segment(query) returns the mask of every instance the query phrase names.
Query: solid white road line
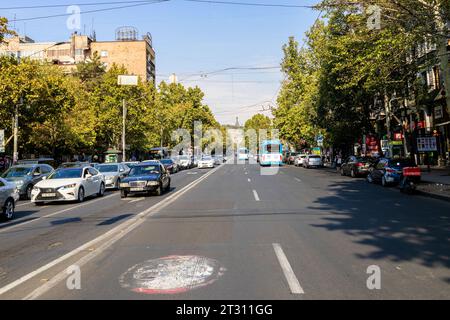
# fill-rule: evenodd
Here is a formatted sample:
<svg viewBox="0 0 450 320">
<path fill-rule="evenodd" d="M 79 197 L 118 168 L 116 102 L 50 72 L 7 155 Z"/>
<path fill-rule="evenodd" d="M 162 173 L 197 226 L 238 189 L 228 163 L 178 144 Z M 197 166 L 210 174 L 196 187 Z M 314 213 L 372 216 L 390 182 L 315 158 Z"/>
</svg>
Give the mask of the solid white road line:
<svg viewBox="0 0 450 320">
<path fill-rule="evenodd" d="M 302 180 L 298 178 L 294 178 L 296 181 L 301 182 L 302 182 Z"/>
<path fill-rule="evenodd" d="M 146 220 L 145 218 L 153 215 L 168 205 L 172 203 L 187 192 L 216 171 L 222 167 L 217 167 L 189 184 L 177 192 L 163 199 L 158 203 L 136 215 L 135 217 L 125 221 L 119 225 L 96 238 L 41 267 L 27 274 L 5 286 L 0 289 L 0 295 L 1 295 L 31 279 L 39 274 L 72 257 L 86 250 L 93 248 L 102 241 L 107 240 L 105 243 L 101 244 L 97 248 L 81 258 L 74 264 L 80 267 L 101 253 L 110 246 L 136 228 Z M 36 289 L 24 298 L 26 299 L 34 299 L 45 293 L 67 277 L 66 269 L 55 276 L 46 283 Z"/>
<path fill-rule="evenodd" d="M 289 286 L 292 294 L 304 294 L 304 291 L 299 282 L 287 258 L 282 249 L 281 245 L 277 243 L 273 243 L 273 247 L 276 255 Z"/>
<path fill-rule="evenodd" d="M 52 213 L 44 216 L 38 217 L 35 219 L 23 222 L 24 223 L 19 223 L 20 220 L 16 221 L 18 223 L 9 227 L 5 227 L 5 228 L 0 230 L 0 234 L 1 233 L 14 228 L 23 226 L 30 223 L 38 221 L 44 218 L 46 218 L 60 214 L 86 205 L 94 203 L 103 199 L 106 199 L 113 196 L 119 194 L 110 194 L 110 195 L 95 199 L 96 200 L 87 201 L 81 204 Z M 45 208 L 49 206 L 44 206 L 46 207 L 42 207 L 40 208 Z"/>
<path fill-rule="evenodd" d="M 260 201 L 260 199 L 256 190 L 253 190 L 253 194 L 256 201 Z"/>
</svg>

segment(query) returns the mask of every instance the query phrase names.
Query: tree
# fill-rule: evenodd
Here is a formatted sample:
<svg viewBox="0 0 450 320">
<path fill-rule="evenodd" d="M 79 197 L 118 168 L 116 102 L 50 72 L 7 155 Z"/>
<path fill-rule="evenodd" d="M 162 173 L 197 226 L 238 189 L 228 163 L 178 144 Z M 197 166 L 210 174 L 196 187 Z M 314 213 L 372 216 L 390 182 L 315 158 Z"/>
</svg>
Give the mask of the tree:
<svg viewBox="0 0 450 320">
<path fill-rule="evenodd" d="M 262 138 L 270 139 L 272 137 L 271 132 L 273 128 L 272 121 L 269 117 L 262 114 L 256 114 L 251 118 L 246 121 L 244 125 L 244 129 L 246 134 L 246 145 L 249 146 L 251 153 L 256 154 L 258 150 L 257 150 L 260 142 Z M 260 130 L 263 130 L 265 133 L 264 137 L 260 135 Z M 251 130 L 254 130 L 255 135 L 250 134 Z"/>
<path fill-rule="evenodd" d="M 8 19 L 4 17 L 0 17 L 0 44 L 4 42 L 4 39 L 6 35 L 15 35 L 15 33 L 14 31 L 9 29 L 8 26 Z"/>
</svg>

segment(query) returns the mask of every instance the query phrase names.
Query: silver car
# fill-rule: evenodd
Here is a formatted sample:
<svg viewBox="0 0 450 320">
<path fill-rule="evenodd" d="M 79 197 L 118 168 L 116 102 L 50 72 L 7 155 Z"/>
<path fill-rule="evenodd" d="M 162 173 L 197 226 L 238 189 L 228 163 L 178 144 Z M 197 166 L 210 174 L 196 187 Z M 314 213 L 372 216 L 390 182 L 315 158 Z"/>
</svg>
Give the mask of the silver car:
<svg viewBox="0 0 450 320">
<path fill-rule="evenodd" d="M 105 183 L 106 189 L 119 189 L 121 180 L 129 174 L 130 168 L 122 163 L 106 163 L 104 164 L 100 164 L 95 167 L 100 173 L 104 175 L 105 179 Z"/>
<path fill-rule="evenodd" d="M 322 159 L 321 156 L 317 155 L 307 155 L 307 156 L 303 164 L 305 168 L 318 167 L 322 167 L 323 165 Z"/>
<path fill-rule="evenodd" d="M 13 218 L 15 209 L 15 204 L 19 198 L 19 194 L 16 189 L 16 185 L 0 177 L 0 220 L 8 220 Z"/>
<path fill-rule="evenodd" d="M 45 164 L 26 164 L 22 165 L 16 165 L 9 168 L 1 177 L 14 184 L 19 192 L 20 196 L 25 199 L 31 199 L 31 193 L 33 186 L 46 177 L 53 171 L 53 167 L 49 165 Z"/>
</svg>

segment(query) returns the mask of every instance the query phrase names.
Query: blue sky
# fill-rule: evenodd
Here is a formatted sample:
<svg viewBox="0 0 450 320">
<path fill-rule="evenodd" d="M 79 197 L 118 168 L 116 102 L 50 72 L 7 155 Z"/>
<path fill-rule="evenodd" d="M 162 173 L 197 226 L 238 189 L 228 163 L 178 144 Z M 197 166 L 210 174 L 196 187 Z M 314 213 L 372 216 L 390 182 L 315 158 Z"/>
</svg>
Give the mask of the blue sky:
<svg viewBox="0 0 450 320">
<path fill-rule="evenodd" d="M 205 93 L 205 101 L 211 108 L 220 122 L 224 124 L 234 123 L 237 115 L 242 123 L 260 110 L 263 101 L 274 100 L 283 75 L 277 69 L 255 71 L 239 70 L 226 72 L 205 77 L 195 76 L 187 78 L 189 74 L 214 71 L 230 67 L 267 67 L 278 66 L 282 58 L 282 45 L 287 42 L 288 36 L 294 36 L 301 41 L 305 33 L 314 22 L 319 12 L 305 8 L 252 7 L 186 2 L 182 0 L 173 0 L 169 2 L 82 15 L 81 30 L 89 34 L 93 24 L 98 40 L 113 40 L 115 29 L 120 26 L 135 26 L 141 34 L 151 32 L 156 53 L 157 81 L 166 80 L 171 73 L 176 73 L 180 80 L 186 79 L 184 84 L 190 86 L 198 85 Z M 66 17 L 16 22 L 16 29 L 37 41 L 68 41 L 71 31 L 66 28 Z M 17 19 L 65 13 L 66 7 L 58 8 L 1 10 L 0 15 L 13 19 L 15 14 Z M 77 0 L 68 1 L 44 0 L 18 0 L 12 1 L 0 0 L 0 7 L 35 5 L 84 3 L 117 1 L 119 0 Z M 318 0 L 242 0 L 240 2 L 306 5 L 316 4 Z M 98 7 L 80 6 L 82 11 L 121 5 L 103 5 Z"/>
</svg>

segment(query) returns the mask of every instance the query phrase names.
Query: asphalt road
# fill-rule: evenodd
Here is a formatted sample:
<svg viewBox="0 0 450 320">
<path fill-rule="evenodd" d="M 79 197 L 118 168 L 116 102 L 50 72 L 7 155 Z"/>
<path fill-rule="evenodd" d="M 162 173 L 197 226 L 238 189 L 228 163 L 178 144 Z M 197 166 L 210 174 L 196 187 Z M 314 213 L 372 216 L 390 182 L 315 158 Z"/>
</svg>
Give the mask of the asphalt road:
<svg viewBox="0 0 450 320">
<path fill-rule="evenodd" d="M 397 189 L 368 184 L 362 179 L 353 179 L 323 170 L 283 167 L 274 175 L 262 175 L 258 165 L 226 165 L 210 170 L 189 170 L 173 176 L 173 191 L 161 197 L 120 199 L 116 191 L 100 199 L 91 199 L 84 204 L 52 205 L 40 208 L 25 204 L 17 209 L 20 217 L 14 221 L 0 226 L 0 298 L 75 299 L 450 299 L 450 203 L 432 199 L 401 194 Z M 381 289 L 368 290 L 368 266 L 377 266 L 381 272 Z M 73 273 L 67 274 L 67 267 L 80 266 L 80 289 L 74 288 Z"/>
</svg>

